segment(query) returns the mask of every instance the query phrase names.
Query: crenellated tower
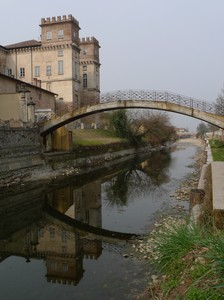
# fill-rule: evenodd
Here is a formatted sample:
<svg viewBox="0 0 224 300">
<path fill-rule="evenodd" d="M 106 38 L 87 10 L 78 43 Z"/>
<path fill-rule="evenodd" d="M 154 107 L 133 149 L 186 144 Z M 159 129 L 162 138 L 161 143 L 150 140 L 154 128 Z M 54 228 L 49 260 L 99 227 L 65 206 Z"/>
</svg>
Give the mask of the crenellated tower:
<svg viewBox="0 0 224 300">
<path fill-rule="evenodd" d="M 48 56 L 45 57 L 45 62 L 46 76 L 42 80 L 42 82 L 46 82 L 46 88 L 49 89 L 48 85 L 59 95 L 57 101 L 57 113 L 62 114 L 72 110 L 80 106 L 80 65 L 79 30 L 80 30 L 79 23 L 71 14 L 67 16 L 66 15 L 49 18 L 42 18 L 40 26 L 41 28 L 41 42 L 42 48 L 48 50 Z"/>
<path fill-rule="evenodd" d="M 98 103 L 100 98 L 100 67 L 99 52 L 100 46 L 98 40 L 94 37 L 88 37 L 80 39 L 80 72 L 81 86 L 80 97 L 82 106 L 94 104 Z"/>
<path fill-rule="evenodd" d="M 73 45 L 79 46 L 79 29 L 80 31 L 79 22 L 71 15 L 63 15 L 62 17 L 60 16 L 49 18 L 43 18 L 42 17 L 40 26 L 41 28 L 41 42 L 42 46 L 63 44 L 68 43 L 73 43 Z"/>
</svg>

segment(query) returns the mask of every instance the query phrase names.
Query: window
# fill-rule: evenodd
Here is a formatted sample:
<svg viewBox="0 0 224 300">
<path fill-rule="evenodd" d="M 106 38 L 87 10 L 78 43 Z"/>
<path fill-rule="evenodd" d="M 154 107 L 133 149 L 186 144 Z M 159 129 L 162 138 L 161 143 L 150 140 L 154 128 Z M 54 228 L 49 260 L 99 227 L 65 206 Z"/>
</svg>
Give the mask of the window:
<svg viewBox="0 0 224 300">
<path fill-rule="evenodd" d="M 50 32 L 46 32 L 46 38 L 47 40 L 51 40 L 52 38 L 52 33 Z"/>
<path fill-rule="evenodd" d="M 64 262 L 62 264 L 62 268 L 63 272 L 68 272 L 68 264 Z"/>
<path fill-rule="evenodd" d="M 67 251 L 67 246 L 62 246 L 62 253 L 66 253 Z"/>
<path fill-rule="evenodd" d="M 40 75 L 40 66 L 35 66 L 34 71 L 34 73 L 35 77 L 39 77 Z"/>
<path fill-rule="evenodd" d="M 78 66 L 76 65 L 78 65 L 76 61 L 75 62 L 75 77 L 77 80 L 78 72 Z"/>
<path fill-rule="evenodd" d="M 58 30 L 58 38 L 63 38 L 64 36 L 64 30 Z"/>
<path fill-rule="evenodd" d="M 63 50 L 58 50 L 58 57 L 64 56 L 63 55 Z"/>
<path fill-rule="evenodd" d="M 86 210 L 85 213 L 85 222 L 88 223 L 89 223 L 89 210 Z"/>
<path fill-rule="evenodd" d="M 64 74 L 63 61 L 64 60 L 59 60 L 58 63 L 58 73 L 59 75 L 63 75 Z"/>
<path fill-rule="evenodd" d="M 83 71 L 87 71 L 87 66 L 83 66 Z"/>
<path fill-rule="evenodd" d="M 100 68 L 96 67 L 96 87 L 98 90 L 99 86 L 99 69 Z"/>
<path fill-rule="evenodd" d="M 20 68 L 20 77 L 25 77 L 25 68 Z"/>
<path fill-rule="evenodd" d="M 87 88 L 87 74 L 83 74 L 83 88 Z"/>
<path fill-rule="evenodd" d="M 50 263 L 50 267 L 52 271 L 56 271 L 57 269 L 57 263 L 55 261 L 51 261 Z"/>
<path fill-rule="evenodd" d="M 83 49 L 82 53 L 84 54 L 82 55 L 86 55 L 87 53 L 87 49 Z"/>
<path fill-rule="evenodd" d="M 80 103 L 78 95 L 75 94 L 74 97 L 75 101 L 74 99 L 74 107 L 76 108 L 80 108 Z M 80 220 L 81 218 L 80 219 L 79 214 L 77 211 L 76 215 L 76 219 Z"/>
<path fill-rule="evenodd" d="M 62 230 L 61 236 L 62 238 L 62 242 L 67 242 L 67 235 L 65 230 Z"/>
<path fill-rule="evenodd" d="M 47 76 L 51 76 L 52 74 L 51 65 L 47 65 L 46 68 L 46 74 Z"/>
<path fill-rule="evenodd" d="M 51 82 L 47 82 L 46 85 L 46 89 L 49 91 L 51 91 Z"/>
<path fill-rule="evenodd" d="M 7 75 L 10 76 L 12 76 L 12 69 L 8 69 L 7 71 Z"/>
<path fill-rule="evenodd" d="M 55 238 L 55 227 L 54 229 L 53 227 L 49 229 L 50 233 L 50 238 L 53 239 Z"/>
</svg>

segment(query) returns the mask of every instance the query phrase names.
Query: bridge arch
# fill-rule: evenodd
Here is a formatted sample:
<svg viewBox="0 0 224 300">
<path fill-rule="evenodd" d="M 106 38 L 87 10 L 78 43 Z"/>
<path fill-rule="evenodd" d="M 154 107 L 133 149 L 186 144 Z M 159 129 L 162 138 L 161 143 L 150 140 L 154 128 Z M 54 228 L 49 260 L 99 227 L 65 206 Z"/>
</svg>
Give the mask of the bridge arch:
<svg viewBox="0 0 224 300">
<path fill-rule="evenodd" d="M 44 137 L 55 130 L 71 122 L 90 115 L 102 112 L 120 109 L 147 109 L 160 110 L 177 113 L 198 119 L 212 124 L 224 129 L 224 115 L 221 114 L 222 110 L 217 113 L 217 107 L 213 104 L 180 95 L 167 92 L 153 91 L 134 91 L 130 90 L 128 91 L 120 91 L 109 93 L 105 93 L 101 95 L 100 103 L 92 106 L 87 106 L 71 112 L 55 119 L 52 119 L 40 125 L 40 135 Z"/>
</svg>

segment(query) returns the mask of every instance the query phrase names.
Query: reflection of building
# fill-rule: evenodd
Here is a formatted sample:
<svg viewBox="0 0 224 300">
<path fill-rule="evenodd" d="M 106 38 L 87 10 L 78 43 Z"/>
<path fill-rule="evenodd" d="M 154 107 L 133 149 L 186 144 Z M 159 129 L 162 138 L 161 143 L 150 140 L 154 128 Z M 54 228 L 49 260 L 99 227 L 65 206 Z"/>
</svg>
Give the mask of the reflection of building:
<svg viewBox="0 0 224 300">
<path fill-rule="evenodd" d="M 70 185 L 63 188 L 58 189 L 48 195 L 48 201 L 54 208 L 68 216 L 93 226 L 101 228 L 102 224 L 101 209 L 101 181 L 100 180 L 91 182 L 79 188 L 73 189 Z"/>
<path fill-rule="evenodd" d="M 48 281 L 66 284 L 77 284 L 83 276 L 83 253 L 80 241 L 79 236 L 67 228 L 53 224 L 48 225 L 43 228 L 39 231 L 39 243 L 36 248 L 37 249 L 36 254 L 39 257 L 44 257 L 46 261 L 47 274 L 46 275 Z"/>
<path fill-rule="evenodd" d="M 73 191 L 74 201 L 74 217 L 79 220 L 90 225 L 101 228 L 102 224 L 101 211 L 101 181 L 99 180 L 89 183 L 82 187 Z M 69 211 L 65 213 L 68 214 L 70 210 Z"/>
<path fill-rule="evenodd" d="M 0 247 L 1 245 L 0 253 L 1 261 L 12 255 L 17 256 L 23 256 L 29 263 L 31 258 L 43 258 L 46 262 L 46 277 L 48 282 L 67 284 L 78 284 L 82 277 L 84 272 L 83 265 L 83 257 L 90 259 L 96 259 L 102 254 L 102 242 L 97 240 L 80 239 L 79 235 L 75 233 L 72 228 L 62 223 L 60 224 L 56 219 L 56 223 L 49 223 L 39 227 L 39 225 L 33 225 L 19 231 L 10 236 L 10 239 L 0 241 Z"/>
<path fill-rule="evenodd" d="M 102 253 L 102 242 L 98 240 L 94 239 L 95 240 L 82 239 L 82 245 L 84 256 L 85 258 L 90 259 L 97 259 Z"/>
<path fill-rule="evenodd" d="M 27 262 L 32 258 L 43 258 L 46 262 L 46 277 L 48 282 L 68 284 L 77 284 L 83 276 L 84 271 L 83 266 L 83 258 L 92 259 L 96 259 L 102 254 L 102 242 L 95 239 L 89 240 L 84 236 L 81 238 L 73 226 L 68 225 L 62 221 L 50 216 L 46 216 L 44 220 L 41 224 L 32 224 L 32 217 L 30 223 L 25 225 L 26 227 L 18 230 L 12 235 L 10 231 L 10 239 L 5 239 L 1 241 L 0 258 L 4 259 L 11 255 L 21 256 L 25 257 Z M 46 201 L 55 209 L 65 215 L 81 220 L 93 226 L 101 227 L 101 188 L 100 179 L 74 190 L 72 186 L 67 186 L 59 189 L 48 194 Z M 35 199 L 39 212 L 39 219 L 42 206 L 39 199 L 38 203 Z M 33 211 L 36 212 L 33 204 L 32 206 Z M 33 216 L 32 212 L 29 216 Z"/>
</svg>

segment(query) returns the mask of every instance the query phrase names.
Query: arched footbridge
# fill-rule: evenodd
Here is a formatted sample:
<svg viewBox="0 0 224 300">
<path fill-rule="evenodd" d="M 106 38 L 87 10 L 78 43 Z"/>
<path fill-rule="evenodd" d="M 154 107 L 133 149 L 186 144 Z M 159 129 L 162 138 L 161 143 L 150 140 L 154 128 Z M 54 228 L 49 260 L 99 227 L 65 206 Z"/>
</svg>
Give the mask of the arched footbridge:
<svg viewBox="0 0 224 300">
<path fill-rule="evenodd" d="M 119 109 L 148 109 L 161 110 L 186 115 L 212 124 L 224 129 L 224 107 L 218 109 L 217 105 L 177 94 L 164 91 L 149 91 L 129 90 L 127 91 L 121 91 L 102 93 L 100 99 L 100 103 L 90 106 L 83 107 L 79 109 L 66 114 L 60 117 L 52 119 L 40 125 L 40 132 L 41 136 L 45 136 L 57 129 L 71 122 L 90 115 L 102 112 Z"/>
</svg>

